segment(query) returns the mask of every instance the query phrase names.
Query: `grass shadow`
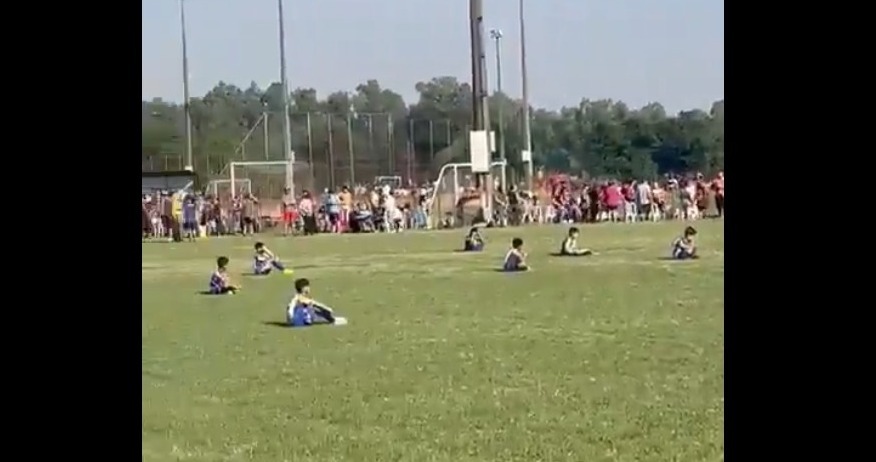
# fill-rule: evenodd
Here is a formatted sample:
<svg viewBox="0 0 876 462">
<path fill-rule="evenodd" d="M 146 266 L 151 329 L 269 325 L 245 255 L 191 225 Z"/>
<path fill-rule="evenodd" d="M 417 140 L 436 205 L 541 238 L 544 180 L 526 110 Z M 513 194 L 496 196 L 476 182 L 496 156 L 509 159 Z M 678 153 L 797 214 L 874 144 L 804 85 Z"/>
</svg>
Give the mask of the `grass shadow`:
<svg viewBox="0 0 876 462">
<path fill-rule="evenodd" d="M 277 321 L 263 321 L 262 324 L 266 326 L 277 327 L 281 328 L 290 329 L 294 327 L 286 323 Z M 315 322 L 307 327 L 327 326 L 331 326 L 332 324 L 325 322 Z"/>
<path fill-rule="evenodd" d="M 275 268 L 271 273 L 267 274 L 258 274 L 247 272 L 241 273 L 241 277 L 257 277 L 255 278 L 263 277 L 267 277 L 274 273 Z M 320 268 L 320 265 L 302 265 L 290 269 L 294 271 L 304 270 L 311 269 Z M 364 264 L 360 266 L 367 266 L 367 264 Z"/>
<path fill-rule="evenodd" d="M 658 260 L 661 261 L 674 261 L 678 262 L 683 261 L 698 260 L 699 258 L 700 257 L 696 257 L 685 259 L 678 259 L 673 257 L 669 257 L 663 256 L 665 257 L 659 257 Z"/>
<path fill-rule="evenodd" d="M 585 257 L 594 256 L 597 255 L 593 252 L 577 255 L 570 255 L 564 254 L 557 252 L 553 252 L 548 255 L 551 257 L 571 258 L 580 257 Z"/>
<path fill-rule="evenodd" d="M 481 253 L 484 251 L 469 251 L 462 249 L 456 249 L 452 251 L 454 252 L 452 253 L 459 253 L 470 254 L 468 253 L 475 254 Z"/>
</svg>

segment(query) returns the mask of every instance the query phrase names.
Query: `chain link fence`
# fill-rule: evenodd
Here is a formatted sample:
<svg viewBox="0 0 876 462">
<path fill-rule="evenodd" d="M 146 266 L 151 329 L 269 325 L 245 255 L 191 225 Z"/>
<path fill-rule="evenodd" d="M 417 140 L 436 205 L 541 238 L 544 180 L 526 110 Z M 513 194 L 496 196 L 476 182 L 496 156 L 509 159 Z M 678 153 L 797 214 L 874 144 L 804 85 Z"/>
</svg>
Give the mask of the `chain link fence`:
<svg viewBox="0 0 876 462">
<path fill-rule="evenodd" d="M 292 148 L 296 155 L 295 180 L 297 191 L 303 188 L 319 191 L 330 188 L 370 184 L 379 176 L 400 176 L 406 184 L 419 184 L 425 181 L 434 181 L 442 165 L 451 162 L 467 161 L 465 147 L 467 127 L 458 127 L 448 120 L 414 120 L 385 113 L 355 113 L 333 114 L 314 112 L 290 114 L 290 121 Z M 248 130 L 240 135 L 240 141 L 236 148 L 217 149 L 212 147 L 208 137 L 194 136 L 193 161 L 196 172 L 208 179 L 228 179 L 224 172 L 230 162 L 265 161 L 283 161 L 283 122 L 281 113 L 264 113 Z M 159 171 L 182 170 L 185 164 L 184 156 L 181 152 L 143 157 L 143 171 Z"/>
</svg>

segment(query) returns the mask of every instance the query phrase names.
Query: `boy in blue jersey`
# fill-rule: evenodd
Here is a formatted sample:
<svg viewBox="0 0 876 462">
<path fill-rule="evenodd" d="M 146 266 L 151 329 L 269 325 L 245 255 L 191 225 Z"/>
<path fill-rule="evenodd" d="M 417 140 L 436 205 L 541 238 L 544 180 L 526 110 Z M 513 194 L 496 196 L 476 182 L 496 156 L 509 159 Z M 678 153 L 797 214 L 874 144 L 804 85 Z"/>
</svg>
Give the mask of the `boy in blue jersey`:
<svg viewBox="0 0 876 462">
<path fill-rule="evenodd" d="M 567 237 L 563 240 L 559 254 L 562 256 L 583 256 L 592 255 L 592 251 L 588 249 L 582 249 L 578 248 L 577 241 L 579 234 L 579 229 L 575 227 L 569 229 Z"/>
<path fill-rule="evenodd" d="M 530 268 L 525 261 L 526 254 L 523 250 L 523 240 L 520 238 L 514 238 L 512 241 L 511 247 L 507 253 L 503 265 L 503 271 L 509 272 L 528 271 Z"/>
<path fill-rule="evenodd" d="M 310 281 L 301 277 L 294 282 L 296 294 L 292 299 L 287 306 L 286 313 L 287 322 L 290 327 L 304 327 L 321 324 L 343 325 L 347 324 L 346 318 L 334 316 L 334 312 L 331 308 L 312 299 L 310 295 Z"/>
<path fill-rule="evenodd" d="M 678 260 L 697 259 L 695 239 L 697 232 L 695 228 L 689 226 L 685 228 L 683 235 L 674 240 L 672 246 L 672 258 Z"/>
<path fill-rule="evenodd" d="M 469 232 L 465 239 L 464 246 L 464 251 L 482 251 L 484 247 L 484 241 L 477 227 L 472 227 Z"/>
<path fill-rule="evenodd" d="M 209 293 L 214 295 L 227 294 L 233 294 L 241 288 L 232 284 L 228 275 L 227 268 L 229 261 L 228 257 L 223 256 L 217 257 L 217 269 L 211 276 L 209 286 Z"/>
<path fill-rule="evenodd" d="M 197 215 L 197 205 L 194 196 L 188 195 L 184 200 L 182 207 L 183 227 L 184 237 L 193 242 L 199 233 L 199 229 Z"/>
<path fill-rule="evenodd" d="M 254 248 L 255 250 L 253 266 L 253 271 L 255 275 L 269 275 L 274 268 L 286 274 L 290 274 L 294 273 L 291 269 L 287 269 L 279 260 L 274 253 L 269 250 L 262 242 L 256 242 Z"/>
</svg>

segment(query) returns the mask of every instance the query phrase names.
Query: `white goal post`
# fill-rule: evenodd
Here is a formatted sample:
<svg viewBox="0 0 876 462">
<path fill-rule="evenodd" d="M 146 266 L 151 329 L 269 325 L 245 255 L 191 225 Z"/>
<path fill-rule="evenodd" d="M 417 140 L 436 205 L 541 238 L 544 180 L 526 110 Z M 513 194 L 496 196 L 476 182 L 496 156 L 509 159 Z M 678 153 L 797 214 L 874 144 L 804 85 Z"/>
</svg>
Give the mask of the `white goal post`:
<svg viewBox="0 0 876 462">
<path fill-rule="evenodd" d="M 248 161 L 232 162 L 228 164 L 231 193 L 232 197 L 236 196 L 237 192 L 236 190 L 237 174 L 237 167 L 258 168 L 270 169 L 272 167 L 283 166 L 285 171 L 285 172 L 291 172 L 293 163 L 292 161 L 285 160 L 281 161 Z M 287 182 L 289 174 L 287 173 Z"/>
<path fill-rule="evenodd" d="M 449 213 L 455 214 L 464 189 L 474 186 L 474 174 L 472 162 L 466 163 L 449 163 L 442 166 L 439 172 L 437 180 L 433 183 L 433 190 L 431 196 L 427 199 L 426 208 L 427 212 L 431 218 L 436 218 L 440 220 Z M 500 186 L 505 184 L 507 161 L 493 161 L 489 165 L 493 178 L 500 180 Z M 491 208 L 491 204 L 487 204 L 487 213 Z"/>
<path fill-rule="evenodd" d="M 233 180 L 227 179 L 218 179 L 212 180 L 206 185 L 205 193 L 214 197 L 220 197 L 220 187 L 227 186 L 227 190 L 236 191 L 240 190 L 248 192 L 252 192 L 252 183 L 250 179 L 246 178 L 238 178 L 234 181 L 235 187 L 231 186 Z"/>
<path fill-rule="evenodd" d="M 468 174 L 472 174 L 472 163 L 449 163 L 442 166 L 439 171 L 437 180 L 433 182 L 437 192 L 438 186 L 442 184 L 443 180 L 449 176 L 452 183 L 453 196 L 455 201 L 458 201 L 460 196 L 460 188 L 461 184 L 459 176 L 460 170 Z M 498 170 L 499 175 L 500 185 L 504 188 L 507 182 L 506 175 L 507 161 L 493 161 L 490 165 L 491 170 Z"/>
</svg>

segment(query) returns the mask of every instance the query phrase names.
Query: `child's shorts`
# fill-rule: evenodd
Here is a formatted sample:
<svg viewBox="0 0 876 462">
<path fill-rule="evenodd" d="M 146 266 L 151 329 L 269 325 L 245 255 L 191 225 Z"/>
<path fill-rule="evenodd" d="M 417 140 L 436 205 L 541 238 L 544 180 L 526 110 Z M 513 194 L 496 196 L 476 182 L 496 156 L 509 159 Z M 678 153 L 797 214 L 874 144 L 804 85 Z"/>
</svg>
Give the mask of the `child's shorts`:
<svg viewBox="0 0 876 462">
<path fill-rule="evenodd" d="M 693 253 L 685 251 L 677 251 L 673 257 L 674 259 L 679 260 L 695 259 L 696 257 L 697 256 Z"/>
</svg>

